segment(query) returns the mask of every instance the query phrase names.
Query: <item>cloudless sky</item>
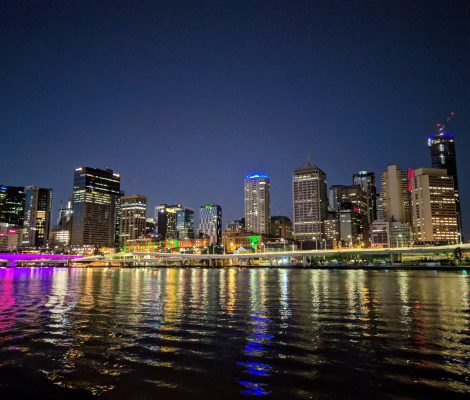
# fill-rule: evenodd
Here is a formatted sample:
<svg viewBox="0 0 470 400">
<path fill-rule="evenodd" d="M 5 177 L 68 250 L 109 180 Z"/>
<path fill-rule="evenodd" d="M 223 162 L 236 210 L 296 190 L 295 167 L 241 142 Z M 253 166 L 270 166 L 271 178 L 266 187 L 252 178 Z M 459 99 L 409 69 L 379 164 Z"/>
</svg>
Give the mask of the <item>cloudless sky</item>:
<svg viewBox="0 0 470 400">
<path fill-rule="evenodd" d="M 435 132 L 435 124 L 453 110 L 458 115 L 447 130 L 455 134 L 465 233 L 470 237 L 470 138 L 470 12 L 467 1 L 208 1 L 8 1 L 0 4 L 0 183 L 10 185 L 36 184 L 54 189 L 55 209 L 72 194 L 74 168 L 78 166 L 109 167 L 122 175 L 122 187 L 127 194 L 140 193 L 149 196 L 149 215 L 156 203 L 180 203 L 196 209 L 208 201 L 222 205 L 225 221 L 243 216 L 243 176 L 254 171 L 267 172 L 271 178 L 271 214 L 291 215 L 291 171 L 304 163 L 307 155 L 326 172 L 329 184 L 351 184 L 352 174 L 360 170 L 374 171 L 378 178 L 388 164 L 395 163 L 403 168 L 431 166 L 426 138 Z"/>
</svg>

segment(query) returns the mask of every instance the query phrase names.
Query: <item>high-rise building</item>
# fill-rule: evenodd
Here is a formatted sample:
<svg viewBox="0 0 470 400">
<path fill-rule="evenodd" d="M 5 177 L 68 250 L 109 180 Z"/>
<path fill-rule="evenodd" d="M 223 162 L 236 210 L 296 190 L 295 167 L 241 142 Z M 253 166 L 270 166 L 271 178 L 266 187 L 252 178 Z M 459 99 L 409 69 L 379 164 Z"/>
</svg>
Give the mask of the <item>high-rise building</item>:
<svg viewBox="0 0 470 400">
<path fill-rule="evenodd" d="M 0 223 L 4 223 L 18 227 L 22 227 L 24 222 L 24 212 L 25 198 L 24 187 L 6 186 L 0 184 Z"/>
<path fill-rule="evenodd" d="M 186 207 L 181 208 L 176 210 L 176 222 L 177 238 L 181 240 L 194 239 L 194 210 Z"/>
<path fill-rule="evenodd" d="M 72 219 L 73 211 L 72 206 L 72 202 L 73 201 L 69 200 L 64 208 L 59 209 L 59 217 L 56 226 L 51 229 L 50 238 L 49 242 L 53 245 L 59 246 L 66 246 L 70 245 L 71 239 Z"/>
<path fill-rule="evenodd" d="M 25 203 L 23 232 L 22 245 L 24 246 L 39 247 L 44 246 L 48 243 L 50 231 L 52 203 L 52 189 L 40 188 L 37 186 L 25 186 Z"/>
<path fill-rule="evenodd" d="M 246 176 L 244 183 L 244 197 L 245 219 L 245 226 L 246 230 L 255 233 L 269 234 L 270 230 L 270 182 L 268 174 L 256 173 Z"/>
<path fill-rule="evenodd" d="M 207 204 L 200 207 L 200 216 L 199 231 L 205 236 L 209 237 L 210 241 L 210 244 L 222 244 L 222 210 L 221 206 L 214 204 Z"/>
<path fill-rule="evenodd" d="M 340 234 L 340 222 L 338 213 L 334 211 L 328 211 L 327 215 L 327 219 L 323 223 L 325 246 L 327 248 L 336 248 L 340 242 L 341 239 Z"/>
<path fill-rule="evenodd" d="M 120 242 L 121 246 L 125 245 L 128 241 L 132 241 L 145 238 L 146 230 L 147 199 L 145 196 L 140 195 L 136 195 L 124 196 L 120 198 Z"/>
<path fill-rule="evenodd" d="M 362 246 L 369 246 L 369 225 L 368 221 L 369 215 L 368 198 L 366 193 L 360 185 L 342 186 L 344 185 L 335 185 L 333 190 L 330 189 L 330 198 L 337 207 L 336 211 L 338 212 L 340 223 L 341 238 L 343 242 L 351 242 L 355 245 Z M 350 239 L 346 240 L 347 235 L 351 235 Z"/>
<path fill-rule="evenodd" d="M 158 238 L 157 237 L 157 233 L 156 224 L 154 220 L 154 218 L 150 217 L 148 218 L 146 218 L 146 230 L 145 235 L 154 239 Z"/>
<path fill-rule="evenodd" d="M 121 244 L 121 237 L 120 233 L 121 225 L 121 199 L 124 195 L 125 197 L 125 192 L 121 190 L 119 196 L 116 197 L 115 214 L 115 235 L 114 233 L 115 241 L 115 247 L 119 247 Z"/>
<path fill-rule="evenodd" d="M 328 192 L 328 202 L 329 206 L 332 210 L 339 211 L 340 207 L 340 202 L 338 201 L 341 197 L 338 193 L 343 187 L 344 189 L 344 185 L 331 185 Z"/>
<path fill-rule="evenodd" d="M 362 188 L 365 193 L 367 198 L 368 210 L 368 221 L 369 225 L 375 220 L 377 219 L 377 193 L 375 176 L 374 172 L 360 171 L 353 175 L 353 185 L 358 185 Z"/>
<path fill-rule="evenodd" d="M 348 203 L 349 207 L 345 204 L 339 212 L 338 211 L 340 226 L 340 237 L 342 246 L 351 247 L 363 247 L 365 244 L 363 235 L 361 231 L 362 216 L 353 208 L 351 203 Z"/>
<path fill-rule="evenodd" d="M 381 194 L 382 193 L 377 193 L 376 199 L 377 209 L 377 220 L 382 220 L 387 218 L 386 215 L 385 208 L 384 210 L 383 198 Z"/>
<path fill-rule="evenodd" d="M 415 170 L 413 178 L 411 182 L 411 189 L 413 224 L 413 230 L 415 241 L 422 243 L 456 243 L 461 240 L 458 222 L 458 214 L 455 199 L 455 189 L 453 177 L 447 174 L 446 169 L 423 168 Z"/>
<path fill-rule="evenodd" d="M 386 170 L 381 175 L 382 192 L 381 193 L 381 207 L 383 207 L 383 217 L 391 219 L 393 221 L 405 223 L 411 223 L 411 208 L 408 177 L 407 171 L 403 170 L 396 165 L 389 165 Z"/>
<path fill-rule="evenodd" d="M 183 206 L 179 204 L 175 205 L 159 204 L 161 205 L 156 206 L 155 209 L 154 219 L 157 227 L 157 232 L 158 236 L 162 239 L 177 239 L 177 211 L 183 209 Z"/>
<path fill-rule="evenodd" d="M 290 219 L 286 216 L 271 216 L 270 226 L 271 232 L 270 231 L 271 236 L 287 239 L 293 239 L 292 223 Z"/>
<path fill-rule="evenodd" d="M 293 195 L 293 224 L 294 236 L 296 240 L 305 241 L 317 241 L 321 240 L 323 231 L 322 224 L 327 217 L 328 204 L 326 174 L 318 167 L 307 160 L 307 164 L 293 171 L 292 191 Z"/>
<path fill-rule="evenodd" d="M 74 178 L 74 187 L 72 201 L 73 212 L 71 244 L 80 246 L 87 245 L 111 247 L 115 246 L 116 224 L 116 206 L 120 193 L 120 176 L 109 169 L 100 169 L 88 167 L 80 167 L 75 169 Z"/>
<path fill-rule="evenodd" d="M 459 231 L 462 232 L 461 212 L 459 191 L 457 171 L 455 144 L 455 138 L 453 134 L 445 133 L 442 129 L 438 134 L 428 137 L 428 146 L 430 150 L 432 165 L 433 168 L 442 169 L 447 169 L 447 174 L 453 178 L 455 193 L 455 199 L 458 216 Z"/>
</svg>

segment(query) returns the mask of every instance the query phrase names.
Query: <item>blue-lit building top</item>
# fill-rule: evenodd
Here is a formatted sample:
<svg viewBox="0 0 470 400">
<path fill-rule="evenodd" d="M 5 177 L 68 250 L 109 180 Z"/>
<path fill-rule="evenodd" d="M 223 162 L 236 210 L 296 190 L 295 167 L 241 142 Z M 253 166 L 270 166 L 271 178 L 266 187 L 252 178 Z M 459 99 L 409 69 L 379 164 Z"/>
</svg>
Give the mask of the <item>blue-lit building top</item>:
<svg viewBox="0 0 470 400">
<path fill-rule="evenodd" d="M 269 179 L 269 175 L 262 173 L 254 173 L 246 176 L 247 181 L 248 180 L 257 179 Z"/>
</svg>

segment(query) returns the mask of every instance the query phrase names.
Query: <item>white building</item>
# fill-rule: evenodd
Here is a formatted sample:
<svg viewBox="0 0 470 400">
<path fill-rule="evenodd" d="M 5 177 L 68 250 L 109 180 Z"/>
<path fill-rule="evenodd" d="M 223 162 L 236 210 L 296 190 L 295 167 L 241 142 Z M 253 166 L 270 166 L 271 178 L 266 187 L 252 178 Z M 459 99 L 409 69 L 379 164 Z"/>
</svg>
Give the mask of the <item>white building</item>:
<svg viewBox="0 0 470 400">
<path fill-rule="evenodd" d="M 458 213 L 455 198 L 455 189 L 453 177 L 448 175 L 446 169 L 426 168 L 420 168 L 415 171 L 411 186 L 412 212 L 414 236 L 416 241 L 430 243 L 438 242 L 443 243 L 456 243 L 460 241 L 460 234 L 458 226 Z"/>
<path fill-rule="evenodd" d="M 245 219 L 245 229 L 250 232 L 262 234 L 269 234 L 270 230 L 270 183 L 269 176 L 265 174 L 258 173 L 246 176 L 244 183 L 244 197 Z"/>
<path fill-rule="evenodd" d="M 322 239 L 323 233 L 322 223 L 327 219 L 328 204 L 326 175 L 323 171 L 308 160 L 307 164 L 297 169 L 293 173 L 292 187 L 293 201 L 293 226 L 294 236 L 296 240 L 318 241 Z"/>
</svg>

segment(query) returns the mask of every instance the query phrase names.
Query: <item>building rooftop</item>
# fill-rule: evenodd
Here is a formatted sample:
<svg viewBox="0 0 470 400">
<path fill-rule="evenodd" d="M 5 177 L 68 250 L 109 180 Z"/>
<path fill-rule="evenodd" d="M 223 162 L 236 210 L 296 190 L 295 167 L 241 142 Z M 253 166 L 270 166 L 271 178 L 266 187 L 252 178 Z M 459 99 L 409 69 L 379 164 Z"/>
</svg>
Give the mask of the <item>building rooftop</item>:
<svg viewBox="0 0 470 400">
<path fill-rule="evenodd" d="M 302 166 L 294 170 L 294 173 L 306 172 L 315 170 L 319 170 L 323 172 L 318 166 L 313 163 L 312 162 L 308 156 L 306 163 Z"/>
</svg>

